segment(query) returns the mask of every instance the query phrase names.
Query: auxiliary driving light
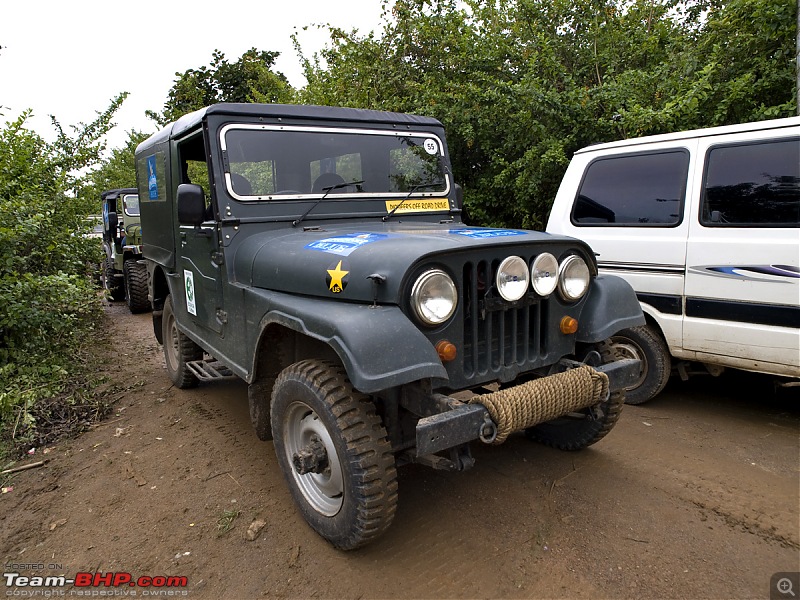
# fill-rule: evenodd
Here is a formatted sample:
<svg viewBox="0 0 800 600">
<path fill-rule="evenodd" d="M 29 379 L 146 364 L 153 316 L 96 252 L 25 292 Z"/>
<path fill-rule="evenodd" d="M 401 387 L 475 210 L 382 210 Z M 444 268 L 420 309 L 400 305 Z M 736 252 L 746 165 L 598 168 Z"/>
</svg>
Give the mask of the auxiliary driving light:
<svg viewBox="0 0 800 600">
<path fill-rule="evenodd" d="M 535 292 L 542 297 L 547 297 L 555 290 L 558 284 L 558 262 L 552 254 L 548 253 L 542 253 L 536 257 L 531 268 L 532 285 Z"/>
<path fill-rule="evenodd" d="M 516 301 L 523 297 L 528 288 L 529 282 L 529 274 L 526 262 L 521 258 L 517 256 L 510 256 L 503 260 L 498 269 L 496 277 L 496 283 L 498 291 L 503 298 L 508 301 Z"/>
</svg>

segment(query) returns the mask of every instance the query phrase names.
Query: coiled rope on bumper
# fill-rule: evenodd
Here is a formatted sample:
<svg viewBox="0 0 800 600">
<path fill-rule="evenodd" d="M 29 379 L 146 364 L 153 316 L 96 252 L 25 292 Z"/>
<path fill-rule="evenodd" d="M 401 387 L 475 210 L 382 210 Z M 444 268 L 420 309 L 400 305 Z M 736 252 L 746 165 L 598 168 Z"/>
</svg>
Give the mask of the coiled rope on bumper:
<svg viewBox="0 0 800 600">
<path fill-rule="evenodd" d="M 496 444 L 503 443 L 510 433 L 533 426 L 599 403 L 607 399 L 609 390 L 608 376 L 586 365 L 550 376 L 533 380 L 511 388 L 477 396 L 470 399 L 470 404 L 479 403 L 486 407 L 497 427 L 497 438 L 491 443 Z"/>
</svg>

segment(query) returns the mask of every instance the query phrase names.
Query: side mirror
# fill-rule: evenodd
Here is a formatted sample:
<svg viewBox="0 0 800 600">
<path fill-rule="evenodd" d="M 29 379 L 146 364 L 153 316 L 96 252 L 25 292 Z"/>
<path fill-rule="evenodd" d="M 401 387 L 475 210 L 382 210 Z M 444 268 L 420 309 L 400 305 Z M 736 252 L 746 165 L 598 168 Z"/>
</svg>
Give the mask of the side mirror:
<svg viewBox="0 0 800 600">
<path fill-rule="evenodd" d="M 117 235 L 118 227 L 118 214 L 115 212 L 108 212 L 108 233 L 111 239 L 116 239 Z"/>
<path fill-rule="evenodd" d="M 205 196 L 202 187 L 196 184 L 179 184 L 177 192 L 178 220 L 181 225 L 187 225 L 198 226 L 205 221 Z"/>
</svg>

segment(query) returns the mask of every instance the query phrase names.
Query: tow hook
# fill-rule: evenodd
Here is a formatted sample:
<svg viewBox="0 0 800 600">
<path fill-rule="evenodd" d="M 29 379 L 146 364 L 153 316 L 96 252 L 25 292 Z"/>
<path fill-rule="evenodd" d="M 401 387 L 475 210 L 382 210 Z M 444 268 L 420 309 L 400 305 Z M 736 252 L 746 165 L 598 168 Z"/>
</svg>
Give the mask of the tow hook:
<svg viewBox="0 0 800 600">
<path fill-rule="evenodd" d="M 311 473 L 319 474 L 325 471 L 329 464 L 327 452 L 323 443 L 315 436 L 310 443 L 302 448 L 292 456 L 292 460 L 295 471 L 300 475 Z"/>
<path fill-rule="evenodd" d="M 498 433 L 497 425 L 496 425 L 487 412 L 484 416 L 484 421 L 480 428 L 479 434 L 479 438 L 483 443 L 490 444 L 494 442 L 497 437 Z"/>
</svg>

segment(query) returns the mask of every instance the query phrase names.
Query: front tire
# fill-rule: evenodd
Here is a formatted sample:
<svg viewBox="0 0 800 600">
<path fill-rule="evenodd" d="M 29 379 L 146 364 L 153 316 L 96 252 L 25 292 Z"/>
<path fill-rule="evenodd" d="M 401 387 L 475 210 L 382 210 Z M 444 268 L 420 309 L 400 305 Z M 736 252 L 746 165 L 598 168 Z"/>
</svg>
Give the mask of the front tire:
<svg viewBox="0 0 800 600">
<path fill-rule="evenodd" d="M 145 312 L 151 309 L 148 296 L 147 275 L 147 269 L 145 264 L 133 260 L 129 260 L 124 263 L 123 269 L 125 288 L 125 293 L 126 299 L 130 312 L 134 314 Z"/>
<path fill-rule="evenodd" d="M 625 400 L 624 391 L 610 392 L 608 399 L 594 406 L 582 410 L 526 429 L 525 434 L 530 439 L 561 450 L 573 451 L 583 449 L 599 441 L 609 433 L 616 423 L 622 410 Z M 609 341 L 604 341 L 589 348 L 600 353 L 603 364 L 615 360 L 617 356 Z"/>
<path fill-rule="evenodd" d="M 670 376 L 671 368 L 671 358 L 665 343 L 659 334 L 649 326 L 645 325 L 622 330 L 611 337 L 610 341 L 620 358 L 634 358 L 641 361 L 641 369 L 639 377 L 635 383 L 626 389 L 626 404 L 639 405 L 652 399 L 664 389 Z"/>
<path fill-rule="evenodd" d="M 394 457 L 386 432 L 369 397 L 354 390 L 342 367 L 326 361 L 306 360 L 291 365 L 280 373 L 273 388 L 271 408 L 271 423 L 276 455 L 293 498 L 309 525 L 337 548 L 350 550 L 365 545 L 381 535 L 393 521 L 397 503 L 397 484 Z"/>
<path fill-rule="evenodd" d="M 198 380 L 186 365 L 192 361 L 200 360 L 204 357 L 202 349 L 178 329 L 171 295 L 168 295 L 164 304 L 162 320 L 162 330 L 164 351 L 166 367 L 170 378 L 176 387 L 183 389 L 194 387 L 198 384 Z"/>
</svg>

